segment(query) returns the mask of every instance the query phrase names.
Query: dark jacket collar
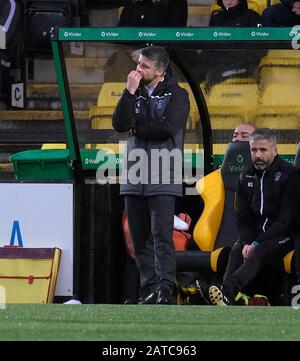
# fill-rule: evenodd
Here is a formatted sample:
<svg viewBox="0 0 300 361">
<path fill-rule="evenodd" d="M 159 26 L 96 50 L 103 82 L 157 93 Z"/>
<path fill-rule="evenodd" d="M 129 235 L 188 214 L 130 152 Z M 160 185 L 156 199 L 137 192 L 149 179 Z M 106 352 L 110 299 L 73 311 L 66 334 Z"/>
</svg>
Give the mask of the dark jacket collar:
<svg viewBox="0 0 300 361">
<path fill-rule="evenodd" d="M 271 173 L 275 170 L 277 170 L 281 161 L 281 160 L 277 153 L 272 163 L 266 169 L 262 170 L 257 169 L 252 163 L 252 166 L 253 172 L 259 176 L 260 178 L 264 172 Z"/>
</svg>

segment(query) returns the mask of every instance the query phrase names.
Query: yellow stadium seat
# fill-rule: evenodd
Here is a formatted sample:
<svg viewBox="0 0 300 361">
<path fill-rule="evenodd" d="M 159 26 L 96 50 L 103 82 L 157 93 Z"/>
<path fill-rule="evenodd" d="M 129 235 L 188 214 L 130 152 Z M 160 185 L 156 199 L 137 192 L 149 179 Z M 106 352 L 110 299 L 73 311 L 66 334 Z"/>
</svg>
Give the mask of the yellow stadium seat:
<svg viewBox="0 0 300 361">
<path fill-rule="evenodd" d="M 262 109 L 258 108 L 257 114 L 255 116 L 255 120 L 253 124 L 257 127 L 270 127 L 275 130 L 298 130 L 300 127 L 300 111 L 296 112 L 286 113 L 286 112 L 274 109 Z"/>
<path fill-rule="evenodd" d="M 253 115 L 258 103 L 258 87 L 256 83 L 242 84 L 244 83 L 230 84 L 224 82 L 216 85 L 212 89 L 207 99 L 207 104 L 213 128 L 216 129 L 223 129 L 225 120 L 235 124 L 241 122 L 252 122 Z"/>
<path fill-rule="evenodd" d="M 292 267 L 293 269 L 293 262 L 295 262 L 295 259 L 293 259 L 295 256 L 295 252 L 296 251 L 292 250 L 285 256 L 283 262 L 284 262 L 284 266 L 285 272 L 289 274 L 293 272 Z"/>
<path fill-rule="evenodd" d="M 256 79 L 253 77 L 232 77 L 234 78 L 229 78 L 222 81 L 222 84 L 226 84 L 230 85 L 235 84 L 256 84 Z"/>
<path fill-rule="evenodd" d="M 300 107 L 299 102 L 300 84 L 273 83 L 266 86 L 261 95 L 261 104 L 257 107 L 257 111 L 255 117 L 255 126 L 270 126 L 275 129 L 299 129 L 300 123 Z"/>
<path fill-rule="evenodd" d="M 282 2 L 279 0 L 270 0 L 270 6 L 273 5 L 280 3 Z"/>
<path fill-rule="evenodd" d="M 262 94 L 261 99 L 263 105 L 272 106 L 288 107 L 289 108 L 295 106 L 299 106 L 300 82 L 299 84 L 279 83 L 274 83 L 267 86 Z"/>
<path fill-rule="evenodd" d="M 211 4 L 210 14 L 211 13 L 213 13 L 215 11 L 220 11 L 221 9 L 221 8 L 217 3 L 217 1 L 213 1 Z"/>
<path fill-rule="evenodd" d="M 109 83 L 104 83 L 99 93 L 98 98 L 97 105 L 100 106 L 111 107 L 115 107 L 123 92 L 126 87 L 126 83 L 124 82 L 107 82 Z"/>
<path fill-rule="evenodd" d="M 190 87 L 188 84 L 189 83 L 182 83 L 184 82 L 178 84 L 187 91 L 189 95 L 190 105 L 190 109 L 189 118 L 187 124 L 187 129 L 195 129 L 199 120 L 199 114 L 198 109 L 194 96 Z"/>
<path fill-rule="evenodd" d="M 103 106 L 91 106 L 89 114 L 89 118 L 91 122 L 91 128 L 94 129 L 112 129 L 112 116 L 114 109 L 110 109 L 110 107 Z"/>
<path fill-rule="evenodd" d="M 89 117 L 91 124 L 92 129 L 112 129 L 112 115 L 119 100 L 127 84 L 123 82 L 107 82 L 109 83 L 104 83 L 102 87 L 98 96 L 97 106 L 92 106 L 90 109 Z"/>
<path fill-rule="evenodd" d="M 288 58 L 296 58 L 300 59 L 300 56 L 299 51 L 295 50 L 285 50 L 287 49 L 281 50 L 277 50 L 271 49 L 273 50 L 269 50 L 267 54 L 267 57 L 274 58 L 281 58 L 279 59 Z"/>
<path fill-rule="evenodd" d="M 300 52 L 297 50 L 269 50 L 266 56 L 263 57 L 260 62 L 260 68 L 264 67 L 265 66 L 290 66 L 299 67 L 300 65 Z"/>
<path fill-rule="evenodd" d="M 261 15 L 263 11 L 268 5 L 268 0 L 248 0 L 248 8 L 255 11 Z M 211 5 L 211 12 L 221 10 L 221 8 L 217 3 L 217 1 L 213 1 Z"/>
<path fill-rule="evenodd" d="M 260 85 L 262 89 L 273 83 L 286 83 L 295 85 L 293 84 L 297 83 L 300 84 L 300 67 L 286 66 L 265 66 L 260 69 Z"/>
<path fill-rule="evenodd" d="M 212 252 L 214 250 L 215 242 L 221 223 L 224 209 L 225 193 L 221 172 L 221 168 L 201 178 L 197 183 L 197 191 L 201 196 L 205 205 L 203 212 L 194 229 L 194 233 L 195 241 L 200 249 L 203 251 L 208 251 Z"/>
<path fill-rule="evenodd" d="M 208 104 L 212 106 L 216 106 L 218 105 L 226 107 L 242 106 L 246 106 L 248 108 L 252 108 L 253 104 L 257 104 L 258 96 L 258 89 L 257 84 L 225 84 L 221 83 L 216 85 L 212 88 L 211 92 L 208 98 Z"/>
<path fill-rule="evenodd" d="M 272 102 L 272 98 L 279 101 L 278 105 L 282 106 L 287 103 L 288 105 L 286 97 L 288 96 L 294 105 L 294 97 L 290 89 L 296 87 L 294 92 L 296 92 L 300 83 L 300 52 L 295 50 L 269 50 L 266 56 L 261 61 L 259 66 L 260 88 L 263 94 L 263 104 L 267 104 L 276 105 Z M 276 98 L 276 92 L 281 95 Z M 282 86 L 276 85 L 278 83 L 282 83 Z M 274 82 L 275 85 L 271 86 Z"/>
<path fill-rule="evenodd" d="M 42 145 L 41 149 L 65 149 L 67 148 L 66 144 L 62 143 L 46 143 Z"/>
</svg>

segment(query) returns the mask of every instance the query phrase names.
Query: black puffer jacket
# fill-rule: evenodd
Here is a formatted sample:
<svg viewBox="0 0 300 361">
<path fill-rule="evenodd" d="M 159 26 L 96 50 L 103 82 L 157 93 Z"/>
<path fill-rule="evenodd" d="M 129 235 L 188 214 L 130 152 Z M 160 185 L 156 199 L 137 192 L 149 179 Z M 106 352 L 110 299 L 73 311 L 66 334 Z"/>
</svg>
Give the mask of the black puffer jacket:
<svg viewBox="0 0 300 361">
<path fill-rule="evenodd" d="M 133 1 L 129 0 L 122 11 L 119 21 L 119 26 L 138 27 L 185 27 L 187 24 L 188 11 L 187 0 L 162 0 L 158 3 L 153 4 L 152 0 Z"/>
<path fill-rule="evenodd" d="M 290 189 L 293 183 L 300 180 L 300 172 L 297 168 L 281 159 L 277 155 L 270 167 L 263 171 L 259 171 L 252 165 L 241 174 L 238 192 L 238 227 L 241 241 L 245 243 L 250 243 L 255 240 L 259 242 L 280 237 L 291 236 L 298 232 L 300 225 L 299 218 L 295 211 L 295 206 L 291 199 Z"/>
<path fill-rule="evenodd" d="M 157 85 L 150 98 L 142 84 L 133 96 L 125 89 L 113 115 L 113 127 L 120 132 L 130 131 L 123 161 L 121 183 L 121 194 L 150 196 L 162 194 L 180 196 L 182 195 L 182 184 L 178 181 L 182 175 L 184 133 L 189 112 L 189 101 L 187 92 L 179 86 L 170 66 L 164 80 Z M 170 153 L 175 156 L 175 163 L 172 159 L 169 167 L 167 163 L 162 163 L 156 158 L 160 151 Z M 137 173 L 140 177 L 138 182 L 131 177 Z"/>
</svg>

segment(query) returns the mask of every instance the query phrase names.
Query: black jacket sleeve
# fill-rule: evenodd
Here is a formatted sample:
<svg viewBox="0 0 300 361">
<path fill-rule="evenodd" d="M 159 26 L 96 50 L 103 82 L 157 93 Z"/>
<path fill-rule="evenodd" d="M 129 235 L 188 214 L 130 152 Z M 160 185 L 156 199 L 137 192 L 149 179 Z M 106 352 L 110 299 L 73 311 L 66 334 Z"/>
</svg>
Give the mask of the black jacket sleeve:
<svg viewBox="0 0 300 361">
<path fill-rule="evenodd" d="M 135 95 L 132 95 L 126 88 L 121 97 L 113 114 L 112 121 L 113 128 L 117 131 L 121 132 L 125 132 L 131 130 L 135 123 Z"/>
<path fill-rule="evenodd" d="M 293 226 L 293 222 L 295 222 L 298 210 L 297 209 L 299 201 L 300 185 L 300 173 L 297 172 L 290 175 L 285 184 L 281 200 L 280 212 L 278 217 L 276 221 L 264 232 L 258 235 L 256 240 L 260 242 L 269 240 L 281 236 L 287 235 Z"/>
<path fill-rule="evenodd" d="M 141 120 L 135 124 L 134 129 L 134 134 L 138 137 L 147 140 L 162 140 L 170 137 L 174 137 L 181 129 L 185 129 L 186 123 L 188 118 L 190 105 L 188 96 L 187 92 L 183 89 L 179 88 L 179 91 L 171 95 L 170 101 L 166 108 L 166 110 L 163 114 L 161 118 L 155 118 L 150 120 Z"/>
</svg>

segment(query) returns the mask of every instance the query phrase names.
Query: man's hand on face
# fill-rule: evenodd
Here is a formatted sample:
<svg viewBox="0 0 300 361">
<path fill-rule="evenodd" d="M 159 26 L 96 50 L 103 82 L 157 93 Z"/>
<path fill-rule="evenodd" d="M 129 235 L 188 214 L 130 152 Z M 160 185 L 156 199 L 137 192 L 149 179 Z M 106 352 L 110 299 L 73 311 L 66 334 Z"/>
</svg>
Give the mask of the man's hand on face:
<svg viewBox="0 0 300 361">
<path fill-rule="evenodd" d="M 296 1 L 293 5 L 292 12 L 293 12 L 298 16 L 300 16 L 300 1 Z"/>
<path fill-rule="evenodd" d="M 140 81 L 142 78 L 141 74 L 138 71 L 134 70 L 128 74 L 127 81 L 127 87 L 126 87 L 129 92 L 133 95 L 137 89 L 139 85 Z"/>
</svg>

